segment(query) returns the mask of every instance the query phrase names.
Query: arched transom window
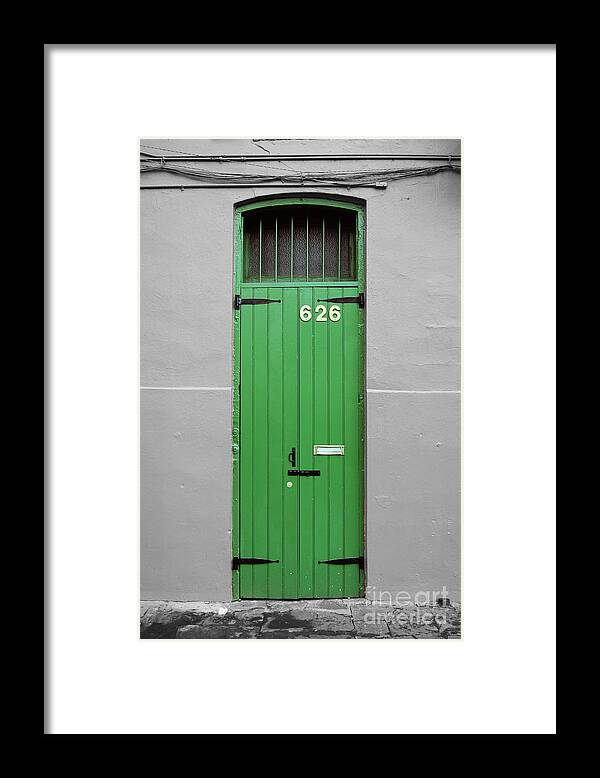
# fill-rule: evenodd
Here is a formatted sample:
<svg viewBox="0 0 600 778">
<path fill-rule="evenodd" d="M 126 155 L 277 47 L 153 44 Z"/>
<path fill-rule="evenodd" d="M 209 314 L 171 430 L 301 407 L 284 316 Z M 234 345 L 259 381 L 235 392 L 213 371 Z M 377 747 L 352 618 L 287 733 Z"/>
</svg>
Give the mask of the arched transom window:
<svg viewBox="0 0 600 778">
<path fill-rule="evenodd" d="M 245 282 L 256 283 L 315 282 L 356 280 L 356 212 L 344 209 L 311 205 L 287 205 L 253 210 L 243 214 L 243 276 Z"/>
</svg>

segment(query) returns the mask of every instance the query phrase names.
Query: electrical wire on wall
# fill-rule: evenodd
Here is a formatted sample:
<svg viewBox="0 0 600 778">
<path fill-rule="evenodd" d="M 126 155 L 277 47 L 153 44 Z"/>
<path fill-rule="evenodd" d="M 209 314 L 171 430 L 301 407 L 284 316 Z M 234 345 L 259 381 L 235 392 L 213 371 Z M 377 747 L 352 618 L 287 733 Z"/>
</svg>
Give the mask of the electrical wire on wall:
<svg viewBox="0 0 600 778">
<path fill-rule="evenodd" d="M 265 185 L 291 184 L 295 185 L 312 184 L 353 187 L 362 186 L 385 186 L 387 182 L 410 177 L 434 175 L 443 171 L 451 171 L 460 172 L 460 165 L 455 164 L 449 156 L 447 163 L 422 167 L 375 169 L 377 170 L 292 172 L 280 170 L 269 174 L 257 173 L 244 173 L 213 171 L 175 163 L 164 158 L 142 159 L 140 173 L 162 171 L 201 181 L 208 185 L 258 186 Z"/>
</svg>

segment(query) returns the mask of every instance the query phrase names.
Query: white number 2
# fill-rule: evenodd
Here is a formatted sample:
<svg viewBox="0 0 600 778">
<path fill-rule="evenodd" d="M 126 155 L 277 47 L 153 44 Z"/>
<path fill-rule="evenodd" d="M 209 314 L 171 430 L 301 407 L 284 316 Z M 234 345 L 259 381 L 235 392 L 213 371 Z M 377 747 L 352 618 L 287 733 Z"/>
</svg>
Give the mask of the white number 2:
<svg viewBox="0 0 600 778">
<path fill-rule="evenodd" d="M 316 321 L 322 322 L 327 320 L 327 309 L 325 305 L 320 304 L 316 306 L 315 311 L 318 315 L 316 317 Z"/>
</svg>

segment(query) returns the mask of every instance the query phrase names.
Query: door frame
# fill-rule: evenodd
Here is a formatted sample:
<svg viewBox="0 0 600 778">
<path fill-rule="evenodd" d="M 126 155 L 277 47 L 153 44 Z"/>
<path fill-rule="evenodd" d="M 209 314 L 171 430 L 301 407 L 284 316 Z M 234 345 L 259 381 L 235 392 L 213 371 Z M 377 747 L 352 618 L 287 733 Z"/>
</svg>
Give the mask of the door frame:
<svg viewBox="0 0 600 778">
<path fill-rule="evenodd" d="M 243 215 L 251 211 L 273 207 L 300 205 L 312 205 L 356 212 L 357 219 L 356 241 L 357 285 L 364 294 L 366 290 L 366 254 L 365 217 L 366 203 L 324 195 L 306 196 L 274 195 L 268 198 L 262 197 L 234 205 L 234 238 L 233 299 L 242 292 L 243 274 Z M 233 377 L 232 394 L 233 398 L 232 419 L 232 495 L 231 560 L 239 555 L 240 519 L 240 476 L 239 472 L 240 430 L 240 380 L 241 374 L 240 357 L 241 309 L 235 309 L 232 304 L 233 314 Z M 365 561 L 363 579 L 363 597 L 367 583 L 366 544 L 366 369 L 365 359 L 366 309 L 365 303 L 365 315 L 360 327 L 359 349 L 362 395 L 359 418 L 363 441 L 360 459 L 362 477 L 360 481 L 362 492 L 363 552 Z M 268 286 L 314 287 L 320 284 L 300 281 L 274 283 L 269 280 Z M 232 570 L 232 600 L 239 600 L 239 570 Z M 348 286 L 348 280 L 337 283 L 325 282 L 327 286 Z"/>
</svg>

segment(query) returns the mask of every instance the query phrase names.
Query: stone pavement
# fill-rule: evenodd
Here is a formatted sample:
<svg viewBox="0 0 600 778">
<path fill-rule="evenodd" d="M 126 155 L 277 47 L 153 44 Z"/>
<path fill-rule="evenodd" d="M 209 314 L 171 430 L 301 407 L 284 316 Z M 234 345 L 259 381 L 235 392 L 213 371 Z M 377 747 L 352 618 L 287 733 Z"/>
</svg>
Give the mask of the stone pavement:
<svg viewBox="0 0 600 778">
<path fill-rule="evenodd" d="M 390 604 L 372 602 L 364 599 L 328 599 L 291 601 L 246 600 L 227 603 L 157 601 L 141 602 L 140 637 L 144 639 L 211 639 L 234 638 L 282 639 L 293 638 L 333 638 L 342 639 L 375 638 L 460 639 L 460 604 L 440 601 L 435 606 L 418 606 L 411 604 L 395 607 Z"/>
</svg>

